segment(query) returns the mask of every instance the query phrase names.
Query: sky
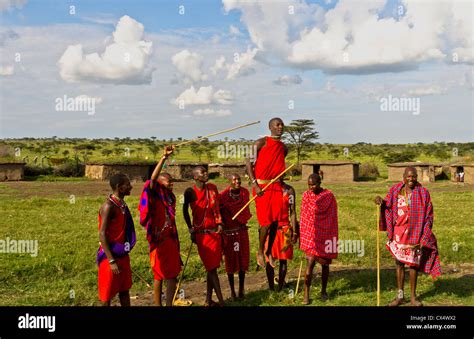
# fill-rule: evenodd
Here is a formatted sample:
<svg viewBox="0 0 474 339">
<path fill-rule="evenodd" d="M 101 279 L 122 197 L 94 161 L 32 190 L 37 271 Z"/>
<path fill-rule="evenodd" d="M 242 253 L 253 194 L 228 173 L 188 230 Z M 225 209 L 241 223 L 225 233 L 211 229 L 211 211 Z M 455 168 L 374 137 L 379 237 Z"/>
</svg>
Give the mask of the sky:
<svg viewBox="0 0 474 339">
<path fill-rule="evenodd" d="M 287 124 L 296 119 L 314 119 L 321 143 L 407 143 L 440 141 L 467 142 L 474 140 L 473 62 L 473 2 L 466 0 L 445 1 L 401 0 L 244 1 L 240 0 L 200 1 L 103 0 L 99 1 L 21 0 L 0 0 L 0 138 L 38 137 L 135 138 L 190 138 L 258 120 L 262 123 L 227 134 L 230 139 L 253 139 L 268 134 L 267 123 L 270 118 L 279 116 Z"/>
</svg>

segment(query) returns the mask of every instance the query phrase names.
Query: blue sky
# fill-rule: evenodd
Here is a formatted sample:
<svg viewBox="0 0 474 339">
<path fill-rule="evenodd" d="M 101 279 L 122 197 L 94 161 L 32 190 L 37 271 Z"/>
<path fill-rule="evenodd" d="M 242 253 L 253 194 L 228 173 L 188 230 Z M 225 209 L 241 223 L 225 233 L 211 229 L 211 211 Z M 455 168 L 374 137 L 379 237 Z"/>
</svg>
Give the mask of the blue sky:
<svg viewBox="0 0 474 339">
<path fill-rule="evenodd" d="M 367 142 L 383 143 L 449 141 L 472 141 L 474 136 L 473 97 L 472 2 L 462 0 L 427 3 L 412 1 L 270 1 L 250 2 L 234 0 L 211 1 L 49 1 L 6 0 L 0 7 L 1 22 L 0 33 L 1 137 L 141 137 L 192 137 L 257 119 L 265 121 L 274 116 L 281 116 L 286 123 L 299 118 L 314 118 L 322 142 L 344 143 Z M 418 114 L 403 108 L 386 112 L 381 109 L 381 100 L 389 97 L 396 101 L 421 105 Z M 265 123 L 228 136 L 251 138 L 267 133 Z M 75 104 L 83 99 L 95 106 L 93 112 L 80 105 L 76 111 L 57 107 L 64 97 Z M 75 15 L 69 13 L 71 4 L 75 7 Z M 184 6 L 184 16 L 179 13 L 180 5 Z"/>
</svg>

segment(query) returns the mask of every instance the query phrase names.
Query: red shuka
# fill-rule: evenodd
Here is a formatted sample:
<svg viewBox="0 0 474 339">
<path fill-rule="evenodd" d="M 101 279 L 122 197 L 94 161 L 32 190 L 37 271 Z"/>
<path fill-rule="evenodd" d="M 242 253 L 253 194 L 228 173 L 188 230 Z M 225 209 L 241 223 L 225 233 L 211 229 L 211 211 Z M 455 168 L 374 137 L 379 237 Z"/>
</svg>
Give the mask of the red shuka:
<svg viewBox="0 0 474 339">
<path fill-rule="evenodd" d="M 155 280 L 172 279 L 177 277 L 181 270 L 179 242 L 175 221 L 176 200 L 174 194 L 169 190 L 162 186 L 156 181 L 150 194 L 152 199 L 148 199 L 149 206 L 148 211 L 150 219 L 148 227 L 152 228 L 148 231 L 147 238 L 150 245 L 150 262 Z M 167 209 L 172 209 L 171 215 L 167 216 Z M 148 188 L 150 182 L 147 180 Z"/>
<path fill-rule="evenodd" d="M 196 241 L 199 255 L 205 267 L 206 271 L 210 271 L 219 267 L 222 256 L 222 238 L 221 234 L 215 233 L 218 224 L 222 223 L 219 207 L 218 192 L 217 187 L 213 184 L 208 183 L 204 185 L 203 190 L 199 190 L 194 184 L 193 189 L 195 193 L 196 199 L 191 205 L 193 220 L 193 228 L 196 232 Z M 211 233 L 200 233 L 205 230 L 211 231 Z"/>
<path fill-rule="evenodd" d="M 132 287 L 132 276 L 129 255 L 125 256 L 120 258 L 115 258 L 115 261 L 119 268 L 120 273 L 116 275 L 111 271 L 110 265 L 108 260 L 102 260 L 99 265 L 98 270 L 98 287 L 99 299 L 104 302 L 112 299 L 117 293 L 127 291 Z M 113 217 L 109 221 L 109 225 L 106 231 L 106 238 L 109 243 L 113 242 L 124 243 L 125 241 L 125 233 L 126 219 L 120 208 L 114 205 L 111 212 Z M 99 212 L 99 231 L 102 223 L 102 219 Z"/>
<path fill-rule="evenodd" d="M 337 259 L 338 227 L 337 202 L 331 190 L 323 189 L 323 191 L 317 194 L 310 190 L 305 191 L 302 198 L 300 221 L 300 248 L 309 256 L 314 256 L 329 259 Z"/>
<path fill-rule="evenodd" d="M 276 140 L 271 137 L 266 137 L 265 145 L 259 150 L 254 170 L 256 179 L 265 180 L 272 180 L 285 170 L 285 152 L 283 142 Z M 260 226 L 268 226 L 274 222 L 279 221 L 282 208 L 282 186 L 279 181 L 270 185 L 262 196 L 255 199 L 257 216 Z M 268 184 L 258 184 L 262 188 Z M 255 189 L 253 189 L 253 195 L 256 195 Z"/>
<path fill-rule="evenodd" d="M 278 222 L 278 227 L 276 235 L 273 244 L 271 252 L 273 258 L 281 260 L 291 260 L 293 257 L 293 247 L 291 241 L 292 233 L 292 229 L 289 217 L 290 203 L 290 196 L 287 191 L 283 191 L 282 202 L 282 212 L 280 216 L 280 220 Z M 266 249 L 268 246 L 268 237 L 265 247 Z"/>
<path fill-rule="evenodd" d="M 249 267 L 250 252 L 248 231 L 246 225 L 251 216 L 250 209 L 247 207 L 234 221 L 232 218 L 249 200 L 249 191 L 241 186 L 239 197 L 235 200 L 231 195 L 231 186 L 219 194 L 219 201 L 223 223 L 224 231 L 223 237 L 224 239 L 224 250 L 226 273 L 230 274 L 242 271 L 247 271 Z"/>
</svg>

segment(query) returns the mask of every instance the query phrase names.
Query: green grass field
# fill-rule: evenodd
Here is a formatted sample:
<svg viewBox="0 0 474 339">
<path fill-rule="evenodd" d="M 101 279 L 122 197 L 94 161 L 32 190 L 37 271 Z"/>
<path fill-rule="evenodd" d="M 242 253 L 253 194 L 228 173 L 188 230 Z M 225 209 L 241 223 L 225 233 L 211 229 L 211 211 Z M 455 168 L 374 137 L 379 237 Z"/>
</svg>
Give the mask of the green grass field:
<svg viewBox="0 0 474 339">
<path fill-rule="evenodd" d="M 106 184 L 101 182 L 81 181 L 77 182 L 40 182 L 0 183 L 0 238 L 39 240 L 39 250 L 37 258 L 27 254 L 0 253 L 0 305 L 97 305 L 97 296 L 95 254 L 98 247 L 97 212 L 108 191 Z M 433 199 L 435 214 L 434 231 L 437 237 L 444 273 L 435 283 L 429 276 L 420 276 L 418 291 L 426 305 L 474 305 L 473 289 L 474 284 L 473 263 L 474 244 L 472 203 L 474 196 L 474 187 L 446 182 L 428 184 Z M 374 195 L 384 195 L 391 183 L 379 182 L 328 185 L 338 198 L 340 239 L 364 240 L 364 256 L 353 254 L 341 254 L 332 266 L 336 272 L 330 276 L 328 289 L 331 299 L 325 305 L 374 305 L 376 285 L 376 229 Z M 300 250 L 295 250 L 295 258 L 289 264 L 288 286 L 282 293 L 271 293 L 264 289 L 248 293 L 246 300 L 236 305 L 297 305 L 302 296 L 298 295 L 296 299 L 290 299 L 289 295 L 295 284 L 295 274 L 302 256 Z M 152 276 L 148 259 L 148 245 L 145 238 L 145 232 L 138 222 L 137 205 L 142 183 L 136 183 L 131 196 L 126 199 L 135 218 L 138 241 L 131 255 L 132 269 L 152 283 Z M 388 303 L 395 295 L 395 279 L 393 262 L 387 251 L 382 248 L 382 304 Z M 205 274 L 195 250 L 187 267 L 185 281 L 202 280 Z M 255 253 L 257 246 L 257 225 L 255 217 L 250 221 L 251 249 L 251 266 L 250 275 L 255 273 Z M 178 219 L 182 252 L 186 251 L 190 243 L 179 204 Z M 146 285 L 135 276 L 131 293 L 146 291 Z M 306 188 L 303 182 L 294 182 L 299 207 L 301 194 Z M 187 183 L 180 183 L 175 188 L 175 192 L 179 197 Z M 312 296 L 316 296 L 319 290 L 319 282 L 312 285 Z M 314 297 L 313 305 L 323 305 Z M 386 238 L 382 232 L 381 245 Z M 221 279 L 221 284 L 226 285 L 226 281 Z"/>
</svg>

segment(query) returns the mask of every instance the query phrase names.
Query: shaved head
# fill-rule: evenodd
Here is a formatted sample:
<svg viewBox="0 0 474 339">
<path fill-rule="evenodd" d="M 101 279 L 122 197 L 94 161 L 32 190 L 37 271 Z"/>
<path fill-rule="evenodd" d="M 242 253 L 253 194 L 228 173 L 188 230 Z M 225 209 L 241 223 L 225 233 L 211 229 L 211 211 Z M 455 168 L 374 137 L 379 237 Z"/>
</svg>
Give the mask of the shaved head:
<svg viewBox="0 0 474 339">
<path fill-rule="evenodd" d="M 279 122 L 283 123 L 283 120 L 282 119 L 278 117 L 273 117 L 275 118 L 270 119 L 269 123 L 269 127 L 271 127 L 271 125 L 275 122 Z"/>
<path fill-rule="evenodd" d="M 416 168 L 411 166 L 412 167 L 406 167 L 404 173 L 404 177 L 406 177 L 410 171 L 411 172 L 414 174 L 417 174 L 417 172 Z"/>
<path fill-rule="evenodd" d="M 229 181 L 230 180 L 237 179 L 240 179 L 241 178 L 239 174 L 235 173 L 231 174 L 228 176 Z"/>
<path fill-rule="evenodd" d="M 308 181 L 314 182 L 312 183 L 321 182 L 321 180 L 322 180 L 320 175 L 316 173 L 314 173 L 310 175 L 309 174 Z"/>
<path fill-rule="evenodd" d="M 207 172 L 208 171 L 204 168 L 206 167 L 200 166 L 196 166 L 193 170 L 193 172 L 192 170 L 193 175 L 199 175 L 203 173 L 203 172 Z"/>
<path fill-rule="evenodd" d="M 172 180 L 172 178 L 170 174 L 166 173 L 160 173 L 159 177 L 158 175 L 158 180 L 163 179 Z"/>
</svg>

